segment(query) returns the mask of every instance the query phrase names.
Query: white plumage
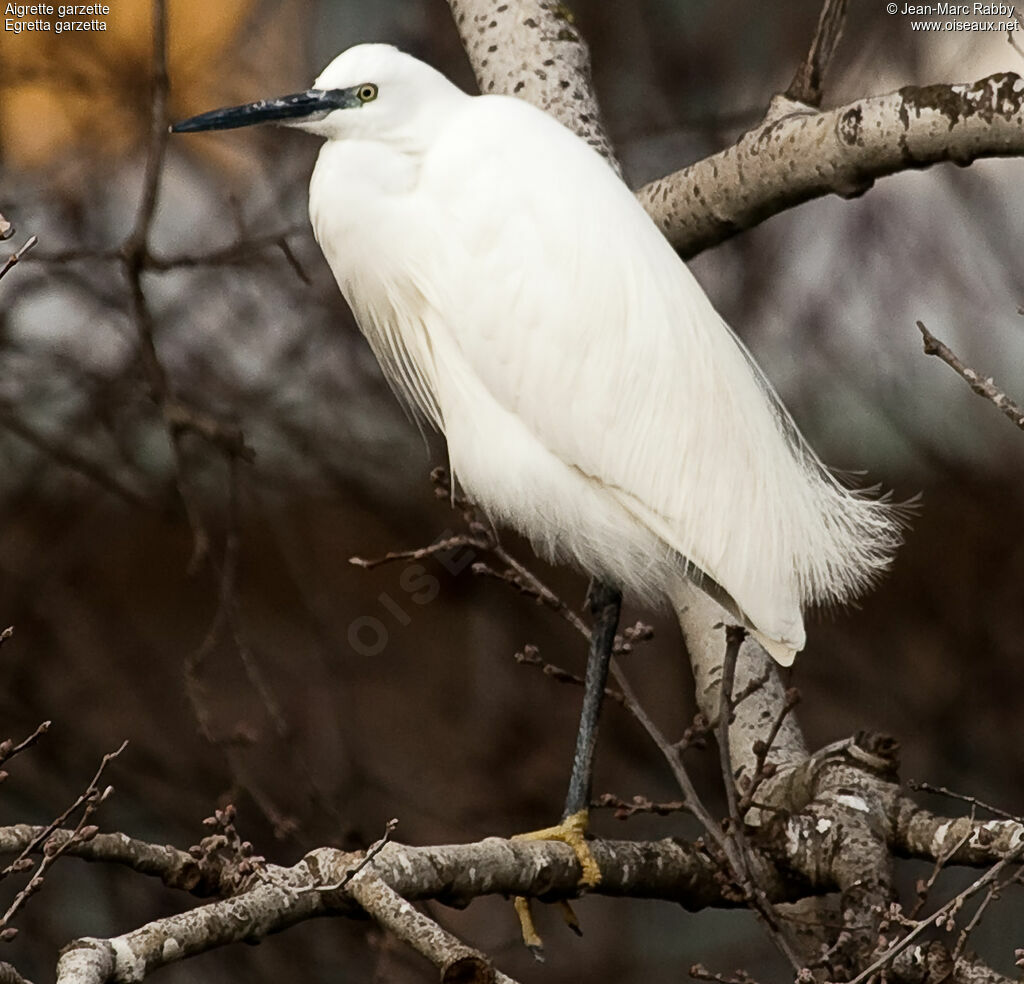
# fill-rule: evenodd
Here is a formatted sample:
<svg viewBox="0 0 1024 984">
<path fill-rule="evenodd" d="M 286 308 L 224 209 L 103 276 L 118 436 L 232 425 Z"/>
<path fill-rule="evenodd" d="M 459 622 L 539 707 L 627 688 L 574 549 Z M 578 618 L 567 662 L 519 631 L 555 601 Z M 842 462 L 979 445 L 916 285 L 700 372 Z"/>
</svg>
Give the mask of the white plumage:
<svg viewBox="0 0 1024 984">
<path fill-rule="evenodd" d="M 546 557 L 566 558 L 649 599 L 674 595 L 687 574 L 746 622 L 780 663 L 789 663 L 806 642 L 802 610 L 811 603 L 846 602 L 888 565 L 901 536 L 893 507 L 844 488 L 818 461 L 752 360 L 646 213 L 598 154 L 545 113 L 512 97 L 467 95 L 430 67 L 388 45 L 360 45 L 339 55 L 316 81 L 316 90 L 343 90 L 372 83 L 373 99 L 293 124 L 326 137 L 310 185 L 310 214 L 316 237 L 357 320 L 397 393 L 447 436 L 452 471 L 465 490 L 495 520 L 521 530 Z"/>
</svg>

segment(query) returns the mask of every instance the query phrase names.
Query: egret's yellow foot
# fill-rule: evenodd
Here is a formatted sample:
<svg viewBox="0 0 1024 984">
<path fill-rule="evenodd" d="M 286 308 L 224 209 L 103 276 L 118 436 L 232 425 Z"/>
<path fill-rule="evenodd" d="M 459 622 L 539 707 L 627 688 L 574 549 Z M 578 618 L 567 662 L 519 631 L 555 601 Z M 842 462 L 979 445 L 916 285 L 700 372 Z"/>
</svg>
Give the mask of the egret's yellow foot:
<svg viewBox="0 0 1024 984">
<path fill-rule="evenodd" d="M 578 884 L 585 888 L 594 888 L 601 882 L 601 873 L 585 838 L 589 821 L 589 811 L 584 809 L 565 818 L 559 825 L 513 836 L 512 840 L 537 840 L 562 842 L 571 847 L 581 865 L 581 874 Z M 543 944 L 534 924 L 529 899 L 520 896 L 514 898 L 514 907 L 519 920 L 524 943 L 538 960 L 543 961 Z M 575 934 L 581 935 L 579 923 L 568 901 L 561 901 L 560 906 L 566 923 Z"/>
<path fill-rule="evenodd" d="M 585 888 L 594 888 L 601 882 L 601 873 L 585 838 L 589 823 L 589 811 L 585 809 L 567 817 L 558 825 L 531 832 L 515 835 L 511 839 L 522 840 L 558 841 L 566 844 L 572 848 L 581 866 L 581 876 L 578 884 Z"/>
<path fill-rule="evenodd" d="M 538 961 L 544 962 L 543 942 L 536 929 L 530 906 L 530 900 L 522 896 L 517 896 L 512 899 L 519 922 L 524 944 Z"/>
</svg>

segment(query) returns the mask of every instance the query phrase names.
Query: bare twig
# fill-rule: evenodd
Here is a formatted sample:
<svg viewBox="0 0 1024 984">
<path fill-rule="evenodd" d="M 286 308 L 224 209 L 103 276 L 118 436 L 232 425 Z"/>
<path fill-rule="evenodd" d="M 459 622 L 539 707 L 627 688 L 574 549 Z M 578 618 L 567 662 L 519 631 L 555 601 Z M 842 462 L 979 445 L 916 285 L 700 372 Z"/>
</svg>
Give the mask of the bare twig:
<svg viewBox="0 0 1024 984">
<path fill-rule="evenodd" d="M 239 428 L 228 425 L 209 414 L 187 405 L 176 399 L 168 401 L 164 407 L 165 423 L 175 437 L 187 432 L 193 433 L 222 450 L 229 459 L 238 458 L 251 463 L 255 458 L 255 451 L 246 443 L 243 433 Z"/>
<path fill-rule="evenodd" d="M 756 980 L 745 971 L 741 970 L 735 971 L 731 976 L 714 973 L 699 963 L 691 966 L 688 972 L 691 978 L 716 984 L 756 984 Z"/>
<path fill-rule="evenodd" d="M 45 826 L 14 860 L 0 872 L 0 878 L 32 868 L 30 855 L 42 849 L 43 858 L 36 867 L 24 888 L 18 893 L 0 918 L 0 933 L 10 930 L 10 923 L 31 897 L 42 888 L 47 872 L 58 859 L 66 853 L 72 844 L 90 840 L 98 834 L 98 828 L 88 823 L 92 815 L 113 792 L 111 785 L 101 790 L 98 784 L 109 762 L 121 754 L 127 745 L 126 740 L 118 749 L 105 755 L 85 791 L 51 823 Z M 53 834 L 65 825 L 67 819 L 80 810 L 82 815 L 68 837 L 51 838 Z"/>
<path fill-rule="evenodd" d="M 1024 824 L 1024 819 L 985 802 L 973 796 L 963 794 L 952 791 L 942 786 L 936 786 L 924 781 L 914 780 L 908 780 L 908 786 L 916 791 L 921 791 L 944 796 L 970 805 L 976 808 L 1002 818 Z"/>
<path fill-rule="evenodd" d="M 0 764 L 4 764 L 13 757 L 36 744 L 50 729 L 52 722 L 48 720 L 41 723 L 32 734 L 17 744 L 13 743 L 11 739 L 7 739 L 0 743 Z M 9 627 L 0 634 L 0 643 L 10 638 L 13 634 L 13 627 Z"/>
<path fill-rule="evenodd" d="M 807 54 L 798 69 L 785 94 L 788 99 L 817 107 L 821 105 L 824 78 L 839 42 L 845 20 L 846 0 L 824 0 L 813 40 Z"/>
<path fill-rule="evenodd" d="M 204 252 L 191 252 L 167 255 L 155 254 L 148 245 L 144 255 L 140 257 L 141 267 L 145 272 L 163 272 L 183 269 L 234 266 L 251 262 L 261 254 L 273 249 L 281 250 L 287 260 L 291 249 L 287 239 L 297 235 L 308 234 L 307 226 L 294 225 L 269 233 L 244 236 L 229 245 Z M 124 262 L 124 246 L 113 249 L 74 248 L 50 252 L 35 251 L 25 262 L 62 266 L 70 262 Z M 299 278 L 308 283 L 308 276 L 303 272 Z"/>
<path fill-rule="evenodd" d="M 583 686 L 585 681 L 582 677 L 556 665 L 547 662 L 542 659 L 536 646 L 526 645 L 523 650 L 514 654 L 514 658 L 517 663 L 538 668 L 544 674 L 557 682 Z M 604 696 L 621 704 L 626 703 L 623 694 L 607 686 L 604 691 Z"/>
<path fill-rule="evenodd" d="M 309 277 L 299 266 L 288 242 L 289 237 L 308 233 L 308 228 L 299 224 L 263 235 L 254 235 L 247 238 L 242 238 L 228 246 L 203 253 L 187 253 L 165 256 L 149 254 L 146 259 L 146 269 L 157 271 L 166 271 L 186 268 L 226 266 L 232 266 L 248 262 L 265 251 L 276 248 L 281 252 L 303 282 L 309 284 Z"/>
<path fill-rule="evenodd" d="M 399 822 L 397 818 L 393 818 L 387 821 L 383 836 L 376 842 L 368 848 L 363 858 L 356 866 L 345 873 L 344 877 L 334 884 L 327 886 L 316 886 L 316 891 L 336 891 L 345 887 L 368 866 L 369 866 L 389 842 L 392 834 L 397 827 Z"/>
<path fill-rule="evenodd" d="M 624 820 L 638 814 L 650 814 L 660 816 L 665 816 L 680 812 L 689 812 L 687 804 L 683 801 L 655 802 L 645 797 L 634 795 L 629 801 L 610 793 L 604 793 L 590 804 L 592 809 L 614 809 L 615 819 Z"/>
<path fill-rule="evenodd" d="M 763 673 L 751 679 L 746 686 L 735 695 L 733 699 L 733 706 L 734 710 L 747 699 L 763 689 L 772 676 L 772 667 L 768 666 Z"/>
<path fill-rule="evenodd" d="M 968 922 L 961 931 L 958 937 L 957 942 L 952 952 L 952 958 L 954 962 L 958 961 L 963 954 L 970 936 L 980 923 L 989 905 L 998 898 L 1002 889 L 1013 880 L 1012 878 L 1002 883 L 994 882 L 988 886 L 984 897 Z"/>
<path fill-rule="evenodd" d="M 1018 15 L 1015 13 L 1011 16 L 1011 20 L 1016 24 L 1016 30 L 1008 28 L 1006 33 L 1008 44 L 1024 59 L 1024 49 L 1017 42 L 1015 36 L 1016 31 L 1024 29 L 1024 27 Z"/>
<path fill-rule="evenodd" d="M 158 355 L 155 338 L 156 325 L 142 286 L 142 275 L 149 252 L 148 243 L 157 200 L 167 141 L 167 99 L 168 93 L 166 0 L 152 0 L 152 51 L 150 129 L 142 192 L 133 227 L 120 250 L 130 294 L 132 319 L 139 342 L 141 358 L 152 394 L 167 428 L 175 469 L 175 484 L 193 534 L 193 551 L 189 569 L 195 572 L 205 560 L 209 549 L 209 536 L 187 479 L 180 441 L 180 426 L 175 420 L 177 406 L 166 373 Z"/>
<path fill-rule="evenodd" d="M 729 749 L 729 729 L 734 708 L 733 697 L 736 663 L 739 650 L 747 631 L 741 626 L 730 625 L 726 627 L 726 650 L 722 665 L 717 733 L 720 763 L 728 806 L 730 821 L 739 822 L 735 784 Z"/>
<path fill-rule="evenodd" d="M 932 335 L 921 321 L 917 321 L 917 326 L 923 336 L 925 353 L 939 357 L 967 382 L 973 392 L 991 402 L 1020 429 L 1024 430 L 1024 409 L 1011 399 L 995 385 L 991 377 L 982 379 L 976 371 L 966 366 L 951 349 Z"/>
<path fill-rule="evenodd" d="M 2 267 L 0 267 L 0 278 L 3 278 L 11 268 L 21 260 L 26 253 L 36 246 L 38 241 L 37 236 L 32 235 L 20 248 L 12 254 L 8 256 Z M 9 238 L 6 236 L 0 238 Z"/>
<path fill-rule="evenodd" d="M 767 761 L 768 756 L 787 716 L 799 703 L 801 698 L 799 690 L 789 687 L 785 692 L 783 703 L 779 708 L 768 734 L 764 740 L 759 739 L 754 742 L 755 767 L 748 786 L 744 791 L 739 803 L 740 814 L 745 816 L 754 805 L 754 798 L 758 790 L 765 781 L 776 774 L 775 764 Z"/>
<path fill-rule="evenodd" d="M 732 695 L 735 679 L 736 662 L 739 650 L 747 633 L 742 626 L 730 625 L 726 627 L 726 650 L 722 665 L 717 736 L 721 773 L 726 796 L 730 836 L 735 840 L 737 860 L 741 866 L 737 872 L 742 882 L 749 881 L 750 876 L 746 856 L 746 842 L 743 829 L 743 821 L 738 806 L 735 773 L 732 764 L 729 741 L 729 732 L 733 714 L 733 702 Z"/>
<path fill-rule="evenodd" d="M 401 560 L 420 560 L 463 547 L 470 547 L 482 550 L 490 549 L 493 543 L 487 536 L 475 536 L 471 534 L 457 534 L 444 537 L 425 547 L 398 551 L 391 551 L 378 558 L 366 558 L 355 556 L 349 557 L 349 563 L 363 569 L 370 569 Z"/>
</svg>

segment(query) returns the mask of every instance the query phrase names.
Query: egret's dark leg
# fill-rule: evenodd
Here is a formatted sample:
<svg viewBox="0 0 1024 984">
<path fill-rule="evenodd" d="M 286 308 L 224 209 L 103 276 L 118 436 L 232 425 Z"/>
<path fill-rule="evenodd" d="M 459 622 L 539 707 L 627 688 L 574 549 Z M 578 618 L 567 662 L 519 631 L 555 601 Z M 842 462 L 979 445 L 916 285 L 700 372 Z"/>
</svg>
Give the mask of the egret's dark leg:
<svg viewBox="0 0 1024 984">
<path fill-rule="evenodd" d="M 594 579 L 588 588 L 587 605 L 593 616 L 590 645 L 584 683 L 584 697 L 572 769 L 562 822 L 558 826 L 520 835 L 516 839 L 559 840 L 572 847 L 581 865 L 580 885 L 593 887 L 600 883 L 601 873 L 585 841 L 588 823 L 592 781 L 592 774 L 600 711 L 605 689 L 621 607 L 621 593 L 617 587 Z M 539 960 L 543 959 L 542 943 L 534 925 L 528 898 L 516 897 L 514 901 L 525 944 Z M 568 903 L 563 903 L 569 927 L 579 934 L 579 927 Z"/>
<path fill-rule="evenodd" d="M 568 820 L 588 811 L 591 797 L 592 775 L 600 711 L 603 699 L 621 607 L 621 591 L 612 585 L 594 579 L 588 588 L 587 604 L 593 616 L 592 632 L 585 676 L 583 703 L 572 769 L 563 817 Z"/>
<path fill-rule="evenodd" d="M 584 684 L 583 704 L 570 780 L 562 822 L 558 826 L 517 836 L 521 838 L 564 841 L 574 848 L 583 869 L 580 883 L 591 888 L 600 881 L 600 873 L 586 845 L 584 836 L 587 830 L 594 758 L 598 727 L 598 721 L 610 664 L 621 605 L 621 592 L 614 586 L 594 579 L 588 589 L 587 604 L 594 617 Z"/>
</svg>

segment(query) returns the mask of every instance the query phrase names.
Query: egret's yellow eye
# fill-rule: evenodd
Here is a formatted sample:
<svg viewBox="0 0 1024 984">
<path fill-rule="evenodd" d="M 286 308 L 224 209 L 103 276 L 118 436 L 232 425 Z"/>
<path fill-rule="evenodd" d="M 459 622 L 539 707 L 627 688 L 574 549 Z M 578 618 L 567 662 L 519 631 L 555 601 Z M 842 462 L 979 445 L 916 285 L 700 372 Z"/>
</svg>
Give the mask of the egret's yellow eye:
<svg viewBox="0 0 1024 984">
<path fill-rule="evenodd" d="M 358 88 L 357 95 L 362 103 L 366 103 L 376 99 L 378 92 L 378 87 L 374 84 L 368 83 L 362 85 Z"/>
</svg>

